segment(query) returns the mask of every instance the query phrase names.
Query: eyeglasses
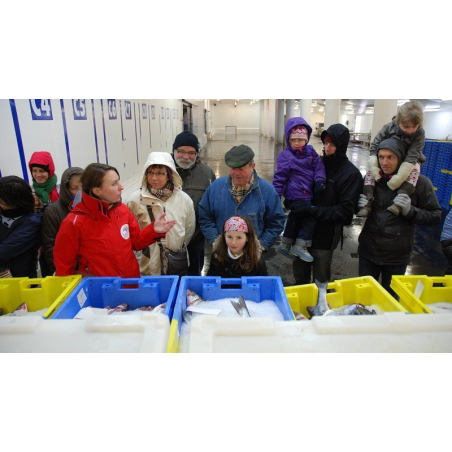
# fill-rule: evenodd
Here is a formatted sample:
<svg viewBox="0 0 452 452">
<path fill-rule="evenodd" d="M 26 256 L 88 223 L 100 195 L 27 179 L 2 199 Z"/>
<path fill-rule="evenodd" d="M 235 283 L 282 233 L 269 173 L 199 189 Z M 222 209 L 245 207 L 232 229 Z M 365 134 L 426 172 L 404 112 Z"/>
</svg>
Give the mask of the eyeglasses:
<svg viewBox="0 0 452 452">
<path fill-rule="evenodd" d="M 167 173 L 165 172 L 159 172 L 147 171 L 147 173 L 145 174 L 149 175 L 158 177 L 162 177 L 167 176 Z"/>
<path fill-rule="evenodd" d="M 177 149 L 178 154 L 184 155 L 188 155 L 189 157 L 193 157 L 197 154 L 196 153 L 195 151 L 187 151 L 179 150 Z"/>
</svg>

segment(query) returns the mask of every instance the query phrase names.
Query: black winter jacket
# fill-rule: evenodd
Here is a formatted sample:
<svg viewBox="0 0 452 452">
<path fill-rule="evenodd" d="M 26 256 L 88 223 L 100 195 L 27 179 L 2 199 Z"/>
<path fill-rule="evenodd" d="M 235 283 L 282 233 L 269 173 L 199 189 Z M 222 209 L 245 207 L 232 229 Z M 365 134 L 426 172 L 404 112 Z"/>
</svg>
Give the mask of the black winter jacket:
<svg viewBox="0 0 452 452">
<path fill-rule="evenodd" d="M 268 274 L 264 258 L 261 256 L 257 267 L 252 271 L 248 273 L 244 273 L 242 269 L 236 266 L 237 260 L 233 259 L 228 256 L 228 261 L 223 264 L 219 263 L 214 254 L 213 253 L 211 260 L 210 267 L 207 276 L 219 276 L 222 278 L 240 278 L 243 276 L 268 276 Z"/>
<path fill-rule="evenodd" d="M 37 278 L 37 262 L 38 250 L 41 244 L 41 237 L 42 213 L 30 213 L 15 220 L 9 228 L 0 221 L 0 268 L 9 268 L 13 277 L 22 277 Z"/>
<path fill-rule="evenodd" d="M 43 253 L 52 275 L 55 271 L 53 251 L 56 238 L 61 223 L 69 213 L 72 202 L 72 197 L 66 185 L 74 174 L 82 174 L 83 169 L 78 167 L 72 167 L 65 170 L 62 175 L 60 186 L 59 198 L 55 203 L 51 204 L 45 209 L 44 213 L 42 229 L 42 237 Z"/>
<path fill-rule="evenodd" d="M 416 224 L 431 226 L 437 225 L 441 219 L 442 210 L 439 204 L 431 181 L 426 176 L 420 175 L 415 191 L 410 197 L 412 201 L 410 211 L 406 216 L 396 215 L 385 209 L 392 204 L 397 192 L 390 189 L 387 185 L 388 178 L 384 177 L 375 185 L 374 198 L 372 205 L 372 212 L 365 222 L 359 238 L 358 254 L 379 265 L 405 265 L 409 264 L 410 254 L 413 247 L 415 227 Z"/>
<path fill-rule="evenodd" d="M 198 156 L 194 165 L 188 169 L 184 169 L 177 165 L 176 160 L 175 162 L 177 170 L 182 179 L 182 190 L 189 195 L 193 202 L 196 218 L 196 227 L 194 235 L 191 239 L 190 243 L 194 243 L 205 239 L 201 231 L 199 223 L 199 210 L 198 205 L 208 187 L 216 178 L 215 174 L 211 168 L 206 164 L 200 162 L 200 158 Z"/>
<path fill-rule="evenodd" d="M 331 156 L 324 155 L 322 159 L 326 169 L 326 189 L 314 195 L 313 204 L 318 207 L 316 217 L 317 221 L 314 232 L 312 247 L 316 249 L 333 250 L 337 247 L 342 235 L 343 226 L 351 223 L 362 188 L 362 176 L 359 170 L 348 160 L 346 153 L 349 140 L 349 131 L 342 124 L 335 124 L 322 133 L 322 141 L 327 133 L 337 148 L 336 153 Z"/>
</svg>

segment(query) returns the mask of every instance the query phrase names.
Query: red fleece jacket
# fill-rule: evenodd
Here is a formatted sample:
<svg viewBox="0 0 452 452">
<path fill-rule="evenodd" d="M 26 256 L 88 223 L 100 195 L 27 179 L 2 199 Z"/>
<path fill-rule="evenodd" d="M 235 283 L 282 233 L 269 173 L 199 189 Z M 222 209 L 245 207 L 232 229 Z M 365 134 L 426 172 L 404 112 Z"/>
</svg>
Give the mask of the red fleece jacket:
<svg viewBox="0 0 452 452">
<path fill-rule="evenodd" d="M 108 204 L 83 193 L 82 200 L 62 222 L 56 240 L 54 250 L 54 259 L 56 270 L 56 276 L 71 275 L 75 273 L 78 258 L 78 271 L 89 276 L 117 276 L 125 278 L 136 278 L 140 276 L 139 266 L 133 250 L 141 250 L 165 235 L 155 232 L 153 223 L 141 231 L 137 220 L 125 204 L 120 203 L 108 210 Z"/>
</svg>

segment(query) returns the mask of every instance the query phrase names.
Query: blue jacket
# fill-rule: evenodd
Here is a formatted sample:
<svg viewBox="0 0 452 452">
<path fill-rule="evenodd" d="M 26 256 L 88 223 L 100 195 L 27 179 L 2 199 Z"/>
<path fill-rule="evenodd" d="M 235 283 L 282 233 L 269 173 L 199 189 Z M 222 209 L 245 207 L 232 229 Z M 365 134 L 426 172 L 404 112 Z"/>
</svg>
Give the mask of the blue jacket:
<svg viewBox="0 0 452 452">
<path fill-rule="evenodd" d="M 255 182 L 238 205 L 230 193 L 231 187 L 231 180 L 230 176 L 219 178 L 208 187 L 199 205 L 199 221 L 202 232 L 210 244 L 221 234 L 225 221 L 233 215 L 246 216 L 251 222 L 257 237 L 263 246 L 268 250 L 283 230 L 286 217 L 282 209 L 280 198 L 271 184 L 258 176 L 255 171 Z"/>
<path fill-rule="evenodd" d="M 293 201 L 300 200 L 311 201 L 313 196 L 313 183 L 320 181 L 326 182 L 325 169 L 320 157 L 312 146 L 307 144 L 302 148 L 301 152 L 297 149 L 292 149 L 289 142 L 290 132 L 296 126 L 304 126 L 308 132 L 308 142 L 312 133 L 312 129 L 306 121 L 300 117 L 288 119 L 285 129 L 286 148 L 278 155 L 276 165 L 276 171 L 274 177 L 273 184 L 279 196 L 283 196 L 288 200 Z"/>
</svg>

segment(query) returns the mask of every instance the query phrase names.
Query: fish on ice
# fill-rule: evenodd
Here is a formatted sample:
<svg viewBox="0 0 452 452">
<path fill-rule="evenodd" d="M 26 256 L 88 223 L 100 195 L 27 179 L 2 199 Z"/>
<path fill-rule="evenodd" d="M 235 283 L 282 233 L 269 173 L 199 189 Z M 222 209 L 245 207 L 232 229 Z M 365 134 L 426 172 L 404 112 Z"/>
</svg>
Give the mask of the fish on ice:
<svg viewBox="0 0 452 452">
<path fill-rule="evenodd" d="M 376 315 L 376 311 L 367 309 L 364 305 L 360 304 L 348 304 L 350 305 L 345 305 L 339 308 L 331 309 L 327 311 L 323 314 L 323 317 L 328 316 L 356 315 Z"/>
<path fill-rule="evenodd" d="M 318 298 L 317 303 L 314 307 L 312 306 L 308 306 L 307 309 L 308 312 L 311 317 L 316 316 L 321 316 L 328 310 L 330 310 L 326 297 L 328 281 L 321 283 L 317 280 L 315 280 L 315 284 L 317 285 L 318 289 Z"/>
</svg>

